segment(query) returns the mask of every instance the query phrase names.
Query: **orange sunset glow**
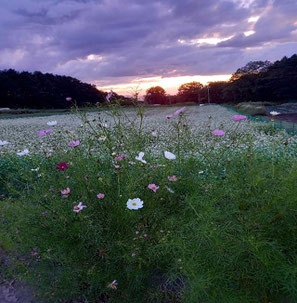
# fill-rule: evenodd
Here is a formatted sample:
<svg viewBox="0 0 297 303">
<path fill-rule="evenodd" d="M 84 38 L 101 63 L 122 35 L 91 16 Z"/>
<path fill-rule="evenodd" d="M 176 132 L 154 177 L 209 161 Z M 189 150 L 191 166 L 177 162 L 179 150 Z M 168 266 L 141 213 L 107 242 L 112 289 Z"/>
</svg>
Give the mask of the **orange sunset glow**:
<svg viewBox="0 0 297 303">
<path fill-rule="evenodd" d="M 126 96 L 130 96 L 134 94 L 136 90 L 140 91 L 140 95 L 144 95 L 147 89 L 153 86 L 161 86 L 166 90 L 167 94 L 172 95 L 177 93 L 179 86 L 185 83 L 196 81 L 201 83 L 205 86 L 208 82 L 221 81 L 227 81 L 231 78 L 231 74 L 224 75 L 205 75 L 201 76 L 201 75 L 188 76 L 166 77 L 160 77 L 139 78 L 132 81 L 128 83 L 123 83 L 114 85 L 104 86 L 97 86 L 98 89 L 106 91 L 113 90 L 122 95 Z"/>
</svg>

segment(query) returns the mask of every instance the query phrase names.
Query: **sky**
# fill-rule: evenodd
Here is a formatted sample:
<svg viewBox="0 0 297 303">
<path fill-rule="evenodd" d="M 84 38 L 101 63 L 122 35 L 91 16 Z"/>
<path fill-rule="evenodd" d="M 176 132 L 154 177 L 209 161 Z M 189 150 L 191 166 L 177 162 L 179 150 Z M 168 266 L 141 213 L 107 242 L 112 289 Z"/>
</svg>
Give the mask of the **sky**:
<svg viewBox="0 0 297 303">
<path fill-rule="evenodd" d="M 182 83 L 197 81 L 205 84 L 209 81 L 228 80 L 231 74 L 250 61 L 261 60 L 274 61 L 297 53 L 297 0 L 77 0 L 1 0 L 0 13 L 0 70 L 12 68 L 21 71 L 38 71 L 70 76 L 95 85 L 100 89 L 107 91 L 112 89 L 118 93 L 129 96 L 137 91 L 144 95 L 146 89 L 152 86 L 160 85 L 170 94 L 174 94 Z"/>
</svg>

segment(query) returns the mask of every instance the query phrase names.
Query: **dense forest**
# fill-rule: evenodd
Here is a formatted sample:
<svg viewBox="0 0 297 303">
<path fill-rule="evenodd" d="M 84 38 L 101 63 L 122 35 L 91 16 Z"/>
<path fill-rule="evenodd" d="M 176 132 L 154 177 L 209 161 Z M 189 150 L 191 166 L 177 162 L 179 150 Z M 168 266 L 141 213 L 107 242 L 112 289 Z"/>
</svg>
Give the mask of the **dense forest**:
<svg viewBox="0 0 297 303">
<path fill-rule="evenodd" d="M 216 103 L 238 103 L 248 101 L 258 101 L 283 102 L 291 100 L 297 100 L 297 56 L 296 54 L 289 58 L 285 57 L 279 61 L 272 63 L 268 61 L 252 61 L 236 71 L 228 82 L 211 82 L 204 86 L 198 82 L 193 82 L 184 84 L 179 87 L 177 95 L 173 96 L 168 96 L 163 88 L 159 87 L 153 87 L 147 90 L 145 98 L 146 102 L 150 104 L 163 104 L 167 103 L 171 104 L 188 102 L 203 103 L 211 102 Z"/>
<path fill-rule="evenodd" d="M 66 98 L 72 97 L 73 102 L 74 100 L 79 107 L 88 104 L 94 104 L 97 102 L 104 102 L 105 98 L 105 93 L 99 91 L 96 87 L 86 83 L 84 83 L 72 77 L 60 76 L 47 73 L 45 74 L 38 72 L 31 73 L 27 72 L 20 72 L 10 69 L 8 70 L 0 71 L 0 107 L 19 108 L 65 108 L 70 106 L 71 102 L 66 102 Z"/>
<path fill-rule="evenodd" d="M 167 95 L 165 90 L 159 86 L 149 88 L 146 92 L 144 101 L 148 104 L 166 104 L 189 103 L 238 103 L 246 101 L 261 101 L 280 102 L 292 100 L 297 100 L 297 56 L 296 54 L 289 58 L 285 57 L 279 61 L 272 63 L 268 61 L 252 61 L 236 71 L 228 82 L 211 82 L 204 86 L 198 82 L 185 83 L 179 87 L 177 95 L 171 96 Z M 8 70 L 0 71 L 0 107 L 19 108 L 66 108 L 70 106 L 71 102 L 66 102 L 66 98 L 71 97 L 74 102 L 79 106 L 83 106 L 106 102 L 106 97 L 107 93 L 100 91 L 93 85 L 81 82 L 77 79 L 70 77 L 38 72 L 31 73 L 27 72 L 20 72 L 10 69 Z M 113 93 L 110 102 L 116 99 L 125 105 L 129 105 L 133 104 L 131 99 Z"/>
</svg>

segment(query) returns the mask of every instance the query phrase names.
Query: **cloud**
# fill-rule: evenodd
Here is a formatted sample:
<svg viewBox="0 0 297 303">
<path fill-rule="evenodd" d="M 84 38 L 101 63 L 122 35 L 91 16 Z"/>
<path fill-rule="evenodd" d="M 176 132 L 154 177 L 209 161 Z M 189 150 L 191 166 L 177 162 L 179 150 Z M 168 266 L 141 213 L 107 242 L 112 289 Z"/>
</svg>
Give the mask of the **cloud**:
<svg viewBox="0 0 297 303">
<path fill-rule="evenodd" d="M 127 0 L 47 0 L 40 1 L 30 0 L 9 0 L 0 5 L 0 69 L 14 68 L 20 70 L 51 72 L 73 76 L 92 83 L 122 83 L 122 79 L 132 79 L 159 76 L 163 77 L 172 76 L 224 74 L 231 73 L 252 59 L 257 60 L 274 60 L 294 53 L 293 45 L 297 34 L 297 2 L 288 0 L 277 1 L 267 0 L 197 0 L 141 0 L 137 1 Z M 254 22 L 249 22 L 250 17 L 260 17 Z M 247 36 L 243 33 L 253 31 L 254 34 Z M 219 41 L 211 44 L 206 41 Z"/>
</svg>

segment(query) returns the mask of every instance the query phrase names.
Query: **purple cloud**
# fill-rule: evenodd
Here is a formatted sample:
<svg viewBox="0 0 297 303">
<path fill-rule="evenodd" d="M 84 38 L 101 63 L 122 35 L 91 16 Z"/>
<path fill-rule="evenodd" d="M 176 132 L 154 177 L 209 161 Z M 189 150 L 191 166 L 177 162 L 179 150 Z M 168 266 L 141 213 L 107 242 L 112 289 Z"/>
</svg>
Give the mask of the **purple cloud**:
<svg viewBox="0 0 297 303">
<path fill-rule="evenodd" d="M 187 0 L 153 0 L 149 1 L 115 0 L 106 1 L 94 0 L 45 0 L 41 1 L 27 0 L 9 0 L 0 6 L 0 69 L 14 68 L 20 70 L 49 72 L 69 75 L 93 83 L 112 84 L 139 77 L 225 74 L 231 73 L 251 60 L 276 60 L 285 55 L 291 56 L 297 48 L 297 2 L 290 0 L 275 1 L 265 0 L 215 0 L 203 0 L 199 1 Z M 249 18 L 259 16 L 258 21 L 250 22 Z M 210 37 L 215 42 L 207 42 Z"/>
</svg>

